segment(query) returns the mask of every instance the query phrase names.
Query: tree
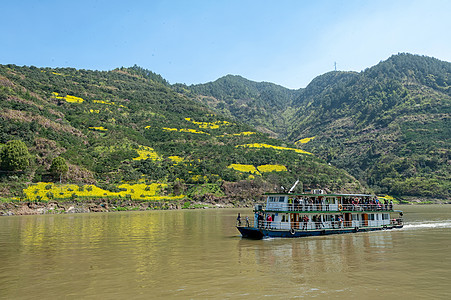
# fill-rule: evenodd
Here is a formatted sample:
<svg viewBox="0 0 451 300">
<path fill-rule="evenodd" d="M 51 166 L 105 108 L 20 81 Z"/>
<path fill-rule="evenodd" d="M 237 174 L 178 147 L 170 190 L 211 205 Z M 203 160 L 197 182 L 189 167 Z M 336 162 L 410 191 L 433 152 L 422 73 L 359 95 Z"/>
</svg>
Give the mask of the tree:
<svg viewBox="0 0 451 300">
<path fill-rule="evenodd" d="M 29 161 L 30 155 L 27 146 L 22 141 L 18 140 L 11 140 L 6 143 L 6 145 L 1 148 L 0 153 L 0 169 L 7 171 L 19 171 L 24 169 L 29 166 Z"/>
<path fill-rule="evenodd" d="M 59 156 L 55 158 L 54 158 L 50 167 L 50 171 L 53 175 L 58 176 L 59 176 L 59 180 L 61 184 L 61 179 L 62 175 L 68 172 L 68 167 L 66 163 L 65 159 L 60 156 Z"/>
</svg>

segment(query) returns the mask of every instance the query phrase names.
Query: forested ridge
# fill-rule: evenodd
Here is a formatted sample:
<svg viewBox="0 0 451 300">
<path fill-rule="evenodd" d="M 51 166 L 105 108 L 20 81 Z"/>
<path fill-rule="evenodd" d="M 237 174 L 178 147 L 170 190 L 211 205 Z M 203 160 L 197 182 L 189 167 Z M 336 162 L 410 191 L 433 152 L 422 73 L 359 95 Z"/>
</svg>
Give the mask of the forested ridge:
<svg viewBox="0 0 451 300">
<path fill-rule="evenodd" d="M 120 198 L 145 201 L 179 201 L 188 203 L 197 201 L 238 203 L 258 198 L 260 193 L 289 186 L 299 178 L 304 189 L 322 188 L 336 192 L 373 192 L 397 196 L 450 199 L 450 144 L 451 64 L 429 57 L 407 54 L 399 54 L 361 72 L 334 71 L 316 77 L 305 89 L 292 90 L 267 82 L 254 82 L 239 76 L 228 75 L 210 83 L 189 86 L 169 83 L 161 76 L 138 66 L 107 71 L 78 70 L 71 68 L 43 68 L 0 65 L 0 199 L 47 200 L 91 198 Z"/>
<path fill-rule="evenodd" d="M 219 89 L 220 93 L 211 90 L 217 86 L 217 82 L 187 87 L 203 96 L 214 97 L 211 101 L 213 109 L 226 109 L 239 120 L 245 120 L 249 123 L 261 125 L 263 131 L 273 132 L 281 139 L 294 143 L 305 137 L 316 137 L 312 141 L 302 147 L 338 167 L 346 170 L 378 193 L 387 193 L 399 196 L 411 196 L 449 198 L 451 189 L 450 180 L 450 146 L 451 64 L 431 57 L 401 53 L 361 72 L 350 72 L 334 71 L 318 76 L 305 88 L 294 91 L 277 87 L 276 91 L 280 98 L 277 105 L 266 102 L 263 94 L 254 93 L 250 97 L 245 93 L 247 84 L 245 79 L 234 85 L 229 81 L 230 94 L 224 95 L 225 89 Z M 240 113 L 235 113 L 234 103 L 244 103 L 250 102 L 256 105 L 251 114 L 245 105 Z M 265 116 L 253 112 L 260 110 L 267 112 Z"/>
<path fill-rule="evenodd" d="M 116 198 L 144 201 L 181 201 L 186 208 L 194 201 L 210 202 L 223 201 L 235 204 L 259 198 L 260 193 L 289 186 L 298 178 L 305 189 L 321 187 L 331 191 L 366 191 L 359 182 L 345 171 L 329 165 L 324 160 L 297 148 L 294 144 L 272 138 L 241 121 L 215 111 L 192 96 L 179 85 L 172 86 L 159 75 L 137 66 L 106 71 L 79 70 L 71 68 L 43 68 L 9 65 L 1 65 L 0 70 L 0 199 L 23 201 L 75 200 L 89 198 Z"/>
</svg>

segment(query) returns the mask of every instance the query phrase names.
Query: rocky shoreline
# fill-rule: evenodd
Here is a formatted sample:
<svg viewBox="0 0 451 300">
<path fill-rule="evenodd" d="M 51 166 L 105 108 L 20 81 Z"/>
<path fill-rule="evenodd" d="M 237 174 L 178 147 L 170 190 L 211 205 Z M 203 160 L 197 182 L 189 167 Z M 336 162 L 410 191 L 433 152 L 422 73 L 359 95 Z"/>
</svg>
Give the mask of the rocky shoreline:
<svg viewBox="0 0 451 300">
<path fill-rule="evenodd" d="M 101 199 L 78 201 L 26 201 L 0 202 L 0 216 L 27 215 L 59 214 L 82 213 L 105 212 L 130 211 L 163 210 L 194 209 L 221 208 L 235 208 L 242 207 L 251 208 L 254 204 L 252 200 L 244 201 L 228 200 L 216 198 L 207 199 L 207 201 L 192 201 L 187 200 L 175 201 L 145 201 L 121 200 Z M 435 199 L 425 201 L 421 199 L 412 198 L 407 201 L 399 203 L 404 205 L 451 204 L 451 201 L 446 201 Z"/>
<path fill-rule="evenodd" d="M 140 201 L 108 200 L 93 200 L 91 201 L 68 201 L 64 202 L 58 201 L 41 202 L 37 201 L 29 202 L 6 202 L 0 203 L 0 216 L 27 215 L 60 214 L 81 213 L 104 212 L 131 211 L 162 210 L 193 209 L 220 208 L 251 207 L 253 204 L 243 204 L 237 205 L 232 202 L 209 203 L 201 202 L 178 201 L 162 202 L 156 201 L 152 202 L 146 201 L 138 202 Z"/>
</svg>

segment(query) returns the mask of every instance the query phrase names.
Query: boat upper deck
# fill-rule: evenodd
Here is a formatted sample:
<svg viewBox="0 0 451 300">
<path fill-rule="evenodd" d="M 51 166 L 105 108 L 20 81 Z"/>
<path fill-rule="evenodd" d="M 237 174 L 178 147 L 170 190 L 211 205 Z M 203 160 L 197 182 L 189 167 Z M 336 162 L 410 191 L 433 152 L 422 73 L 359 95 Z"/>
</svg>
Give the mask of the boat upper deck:
<svg viewBox="0 0 451 300">
<path fill-rule="evenodd" d="M 256 210 L 261 210 L 277 212 L 296 212 L 303 213 L 326 212 L 364 212 L 393 211 L 393 202 L 386 200 L 384 201 L 373 195 L 361 194 L 302 194 L 280 193 L 272 193 L 267 195 L 266 207 L 261 206 L 256 206 Z"/>
</svg>

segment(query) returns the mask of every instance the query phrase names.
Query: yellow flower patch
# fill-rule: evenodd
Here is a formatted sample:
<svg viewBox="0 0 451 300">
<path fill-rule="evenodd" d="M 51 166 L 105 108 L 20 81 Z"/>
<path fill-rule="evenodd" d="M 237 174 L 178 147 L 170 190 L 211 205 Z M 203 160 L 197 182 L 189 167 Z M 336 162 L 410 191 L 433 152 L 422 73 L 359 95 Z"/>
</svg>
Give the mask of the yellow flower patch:
<svg viewBox="0 0 451 300">
<path fill-rule="evenodd" d="M 159 160 L 160 158 L 159 156 L 153 148 L 145 146 L 140 146 L 139 149 L 136 149 L 137 153 L 138 151 L 139 156 L 135 158 L 132 159 L 135 160 L 140 160 L 151 159 L 155 161 L 155 160 Z"/>
<path fill-rule="evenodd" d="M 395 198 L 389 195 L 384 195 L 386 196 L 378 196 L 379 199 L 390 200 L 395 200 Z"/>
<path fill-rule="evenodd" d="M 260 173 L 269 172 L 278 172 L 287 171 L 287 168 L 283 165 L 271 165 L 267 164 L 269 165 L 262 165 L 257 167 L 258 171 L 262 172 Z"/>
<path fill-rule="evenodd" d="M 302 139 L 301 139 L 294 143 L 297 145 L 298 144 L 302 144 L 307 143 L 314 139 L 316 137 L 310 137 Z"/>
<path fill-rule="evenodd" d="M 196 129 L 187 129 L 183 128 L 178 131 L 180 132 L 185 132 L 192 133 L 201 134 L 205 134 L 210 135 L 210 134 L 205 132 L 194 130 Z"/>
<path fill-rule="evenodd" d="M 98 110 L 90 109 L 90 113 L 98 113 L 96 114 L 100 113 L 100 110 Z"/>
<path fill-rule="evenodd" d="M 53 199 L 68 199 L 73 197 L 74 194 L 77 197 L 85 197 L 89 198 L 102 197 L 129 197 L 134 200 L 160 200 L 165 199 L 172 200 L 181 199 L 185 197 L 184 195 L 176 196 L 160 196 L 159 192 L 167 185 L 163 184 L 158 184 L 154 183 L 149 185 L 143 184 L 122 184 L 116 187 L 125 190 L 118 192 L 111 192 L 100 188 L 94 185 L 84 185 L 81 189 L 78 185 L 72 184 L 53 184 L 42 182 L 32 185 L 30 185 L 25 189 L 23 191 L 29 201 L 40 200 L 47 201 Z"/>
<path fill-rule="evenodd" d="M 53 92 L 53 97 L 57 99 L 62 99 L 66 101 L 66 102 L 73 103 L 80 103 L 84 102 L 84 98 L 83 100 L 82 98 L 69 95 L 68 95 L 64 97 L 58 96 L 59 94 L 57 92 Z"/>
<path fill-rule="evenodd" d="M 242 132 L 238 133 L 232 134 L 223 135 L 219 135 L 219 137 L 235 136 L 248 136 L 254 134 L 256 134 L 256 132 Z"/>
<path fill-rule="evenodd" d="M 105 131 L 109 130 L 101 126 L 99 127 L 89 127 L 89 129 L 94 130 L 101 131 Z"/>
<path fill-rule="evenodd" d="M 236 164 L 232 164 L 227 167 L 241 172 L 251 173 L 260 174 L 257 169 L 252 165 Z"/>
<path fill-rule="evenodd" d="M 289 150 L 294 151 L 298 153 L 307 154 L 311 155 L 313 154 L 300 149 L 277 146 L 276 146 L 265 144 L 254 143 L 252 144 L 238 145 L 236 147 L 258 148 L 270 148 L 278 150 Z"/>
<path fill-rule="evenodd" d="M 254 134 L 256 134 L 256 132 L 239 132 L 241 133 L 233 134 L 235 136 L 246 136 Z"/>
<path fill-rule="evenodd" d="M 196 182 L 208 182 L 208 178 L 209 177 L 200 175 L 196 175 L 192 177 L 191 176 L 191 181 Z"/>
<path fill-rule="evenodd" d="M 210 129 L 217 129 L 222 125 L 229 125 L 232 123 L 225 121 L 206 122 L 199 122 L 195 121 L 190 118 L 185 118 L 185 120 L 190 122 L 194 124 L 199 126 L 199 128 Z"/>
<path fill-rule="evenodd" d="M 184 159 L 182 157 L 176 156 L 169 156 L 168 158 L 172 160 L 174 163 L 178 163 L 183 161 Z"/>
<path fill-rule="evenodd" d="M 162 128 L 164 131 L 168 131 L 185 132 L 199 134 L 205 134 L 209 135 L 211 134 L 205 132 L 194 130 L 196 129 L 191 129 L 181 128 L 183 129 L 171 128 L 164 127 Z"/>
<path fill-rule="evenodd" d="M 109 105 L 122 107 L 124 108 L 126 107 L 122 105 L 118 105 L 114 102 L 99 100 L 93 100 L 94 103 Z"/>
</svg>

